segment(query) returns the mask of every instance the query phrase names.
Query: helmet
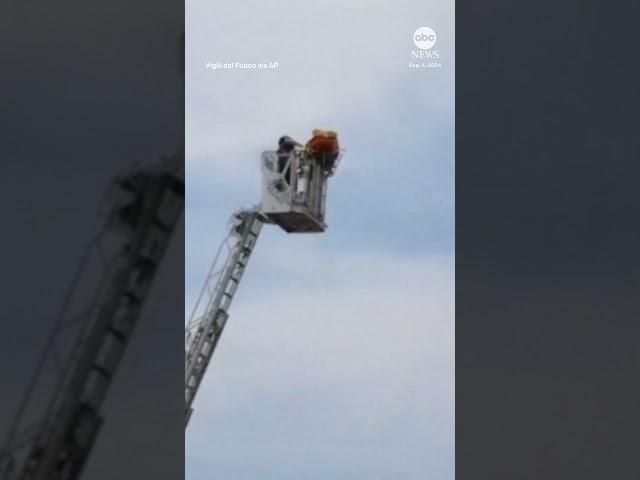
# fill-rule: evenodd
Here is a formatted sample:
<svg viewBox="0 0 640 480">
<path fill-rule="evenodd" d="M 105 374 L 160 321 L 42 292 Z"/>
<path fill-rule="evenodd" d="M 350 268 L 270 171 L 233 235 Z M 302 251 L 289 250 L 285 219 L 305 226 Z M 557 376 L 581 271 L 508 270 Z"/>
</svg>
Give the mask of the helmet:
<svg viewBox="0 0 640 480">
<path fill-rule="evenodd" d="M 312 132 L 313 137 L 317 137 L 336 138 L 338 134 L 334 131 L 326 130 L 314 129 Z"/>
<path fill-rule="evenodd" d="M 295 145 L 301 145 L 292 138 L 286 135 L 280 138 L 278 142 L 278 144 L 281 148 L 284 144 Z"/>
</svg>

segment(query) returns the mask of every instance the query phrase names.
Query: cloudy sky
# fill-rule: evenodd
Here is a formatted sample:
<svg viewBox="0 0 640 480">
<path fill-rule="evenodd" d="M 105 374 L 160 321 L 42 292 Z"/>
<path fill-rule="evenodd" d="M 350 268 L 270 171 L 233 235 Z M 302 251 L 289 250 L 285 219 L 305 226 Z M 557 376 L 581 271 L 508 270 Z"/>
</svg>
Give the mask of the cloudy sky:
<svg viewBox="0 0 640 480">
<path fill-rule="evenodd" d="M 186 436 L 186 475 L 189 480 L 217 478 L 250 479 L 454 479 L 454 4 L 452 0 L 408 1 L 330 0 L 301 3 L 290 1 L 188 2 L 186 19 L 187 197 L 185 219 L 186 309 L 192 306 L 234 210 L 260 201 L 259 155 L 286 133 L 304 142 L 313 128 L 337 129 L 346 154 L 331 184 L 327 210 L 328 232 L 312 236 L 288 235 L 273 226 L 265 228 L 231 310 L 231 316 L 195 404 L 195 413 Z M 434 28 L 442 69 L 409 69 L 413 33 L 421 25 Z M 205 62 L 278 63 L 277 69 L 257 70 L 206 69 Z"/>
</svg>

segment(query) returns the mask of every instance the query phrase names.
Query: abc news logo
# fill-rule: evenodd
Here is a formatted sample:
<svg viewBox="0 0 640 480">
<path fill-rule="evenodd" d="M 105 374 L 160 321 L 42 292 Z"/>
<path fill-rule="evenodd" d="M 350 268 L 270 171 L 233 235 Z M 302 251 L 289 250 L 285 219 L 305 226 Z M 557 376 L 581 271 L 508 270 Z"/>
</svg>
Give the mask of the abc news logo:
<svg viewBox="0 0 640 480">
<path fill-rule="evenodd" d="M 413 38 L 415 44 L 418 48 L 422 50 L 426 50 L 430 49 L 435 45 L 436 41 L 436 34 L 434 30 L 429 27 L 419 27 L 415 32 Z"/>
<path fill-rule="evenodd" d="M 435 45 L 437 38 L 435 31 L 429 27 L 420 27 L 414 32 L 413 39 L 415 46 L 421 51 L 412 51 L 411 58 L 439 58 L 439 52 L 430 50 Z"/>
</svg>

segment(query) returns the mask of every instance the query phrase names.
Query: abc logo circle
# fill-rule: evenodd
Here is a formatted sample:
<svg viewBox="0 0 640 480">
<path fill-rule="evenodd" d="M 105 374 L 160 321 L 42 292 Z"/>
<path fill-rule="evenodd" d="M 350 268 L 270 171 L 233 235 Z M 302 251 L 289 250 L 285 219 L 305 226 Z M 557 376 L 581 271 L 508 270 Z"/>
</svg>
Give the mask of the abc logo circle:
<svg viewBox="0 0 640 480">
<path fill-rule="evenodd" d="M 436 34 L 434 30 L 428 27 L 421 27 L 416 30 L 413 36 L 414 43 L 419 49 L 426 50 L 431 48 L 435 45 L 436 41 Z"/>
</svg>

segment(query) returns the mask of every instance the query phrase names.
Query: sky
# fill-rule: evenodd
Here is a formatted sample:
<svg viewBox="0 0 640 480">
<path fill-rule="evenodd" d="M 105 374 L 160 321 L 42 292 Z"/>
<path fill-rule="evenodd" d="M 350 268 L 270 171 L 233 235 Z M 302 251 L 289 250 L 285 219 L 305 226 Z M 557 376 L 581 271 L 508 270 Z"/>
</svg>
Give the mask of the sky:
<svg viewBox="0 0 640 480">
<path fill-rule="evenodd" d="M 210 2 L 191 0 L 186 9 L 186 112 L 185 315 L 193 305 L 234 210 L 260 201 L 260 151 L 272 149 L 283 133 L 305 142 L 315 127 L 337 130 L 345 155 L 329 186 L 326 233 L 315 235 L 288 235 L 274 226 L 264 228 L 230 312 L 230 317 L 195 403 L 195 411 L 185 437 L 186 478 L 281 479 L 454 479 L 454 328 L 454 72 L 454 4 L 451 0 L 397 1 L 331 0 L 301 3 L 286 1 Z M 436 31 L 441 68 L 410 69 L 413 31 L 427 25 Z M 206 62 L 279 63 L 275 69 L 206 69 Z"/>
</svg>

